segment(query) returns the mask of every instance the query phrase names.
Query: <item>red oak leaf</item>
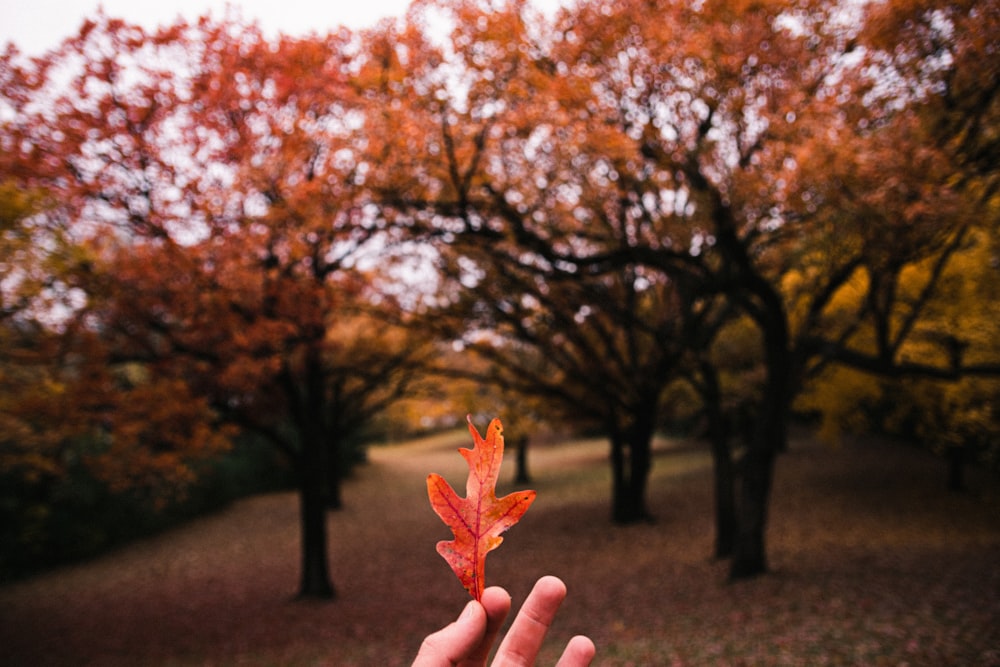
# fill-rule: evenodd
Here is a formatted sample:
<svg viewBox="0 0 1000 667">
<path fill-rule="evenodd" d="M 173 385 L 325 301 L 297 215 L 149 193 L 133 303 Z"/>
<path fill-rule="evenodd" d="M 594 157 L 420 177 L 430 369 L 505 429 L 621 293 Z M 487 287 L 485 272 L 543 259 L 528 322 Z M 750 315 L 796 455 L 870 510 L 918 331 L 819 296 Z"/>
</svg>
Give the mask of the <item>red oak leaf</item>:
<svg viewBox="0 0 1000 667">
<path fill-rule="evenodd" d="M 434 472 L 427 477 L 428 496 L 434 510 L 454 534 L 455 540 L 438 542 L 436 547 L 438 552 L 449 564 L 464 586 L 475 599 L 479 600 L 484 589 L 485 569 L 485 558 L 488 552 L 498 547 L 503 540 L 499 535 L 518 522 L 536 497 L 536 492 L 532 490 L 515 492 L 498 499 L 495 489 L 504 450 L 503 428 L 499 419 L 492 420 L 488 427 L 485 441 L 468 418 L 469 428 L 474 440 L 474 449 L 458 449 L 469 465 L 466 498 L 460 498 L 444 478 Z"/>
</svg>

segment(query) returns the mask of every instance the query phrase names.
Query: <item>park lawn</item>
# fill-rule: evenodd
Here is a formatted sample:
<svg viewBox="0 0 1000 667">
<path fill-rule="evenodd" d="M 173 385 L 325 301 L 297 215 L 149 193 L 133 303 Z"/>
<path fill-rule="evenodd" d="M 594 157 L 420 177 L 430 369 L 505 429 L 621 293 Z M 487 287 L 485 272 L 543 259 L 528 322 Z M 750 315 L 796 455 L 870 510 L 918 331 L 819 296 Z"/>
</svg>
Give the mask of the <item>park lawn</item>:
<svg viewBox="0 0 1000 667">
<path fill-rule="evenodd" d="M 616 528 L 609 523 L 609 475 L 605 442 L 590 439 L 535 447 L 530 460 L 539 500 L 487 561 L 487 583 L 506 586 L 518 604 L 539 576 L 552 573 L 566 580 L 570 592 L 539 665 L 553 665 L 559 646 L 575 633 L 588 633 L 598 645 L 598 665 L 1000 665 L 1000 479 L 983 471 L 971 471 L 969 494 L 946 493 L 944 463 L 924 453 L 879 441 L 854 442 L 833 448 L 800 436 L 778 461 L 769 532 L 770 574 L 750 581 L 726 583 L 726 563 L 712 561 L 710 461 L 704 448 L 688 442 L 660 442 L 649 494 L 656 523 Z M 402 445 L 377 447 L 345 487 L 346 509 L 329 515 L 331 571 L 339 598 L 327 603 L 293 601 L 298 571 L 298 511 L 294 493 L 271 494 L 243 500 L 222 512 L 94 560 L 0 588 L 0 665 L 379 665 L 408 665 L 423 636 L 452 620 L 466 602 L 466 594 L 433 545 L 451 534 L 428 507 L 424 480 L 428 471 L 440 472 L 461 490 L 466 466 L 454 448 L 469 445 L 467 433 L 457 432 Z M 512 460 L 501 475 L 511 480 Z M 500 493 L 515 488 L 505 480 Z"/>
</svg>

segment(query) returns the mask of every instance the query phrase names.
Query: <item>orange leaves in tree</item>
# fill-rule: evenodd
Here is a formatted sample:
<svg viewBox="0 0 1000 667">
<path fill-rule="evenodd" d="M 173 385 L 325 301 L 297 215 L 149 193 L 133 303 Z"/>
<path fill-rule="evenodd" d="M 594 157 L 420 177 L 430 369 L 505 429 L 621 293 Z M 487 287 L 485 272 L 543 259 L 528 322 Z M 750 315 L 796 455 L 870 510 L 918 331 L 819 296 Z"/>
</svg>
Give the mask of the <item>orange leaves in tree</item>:
<svg viewBox="0 0 1000 667">
<path fill-rule="evenodd" d="M 501 498 L 496 497 L 496 485 L 504 449 L 503 428 L 499 419 L 491 420 L 484 441 L 469 418 L 469 428 L 474 440 L 474 449 L 458 449 L 469 465 L 466 497 L 461 499 L 445 479 L 434 472 L 427 477 L 428 494 L 434 511 L 453 531 L 455 539 L 438 542 L 437 550 L 449 564 L 464 586 L 475 599 L 479 600 L 484 589 L 485 569 L 485 558 L 488 552 L 498 547 L 503 540 L 501 534 L 520 520 L 536 497 L 536 492 L 532 490 L 514 492 Z"/>
</svg>

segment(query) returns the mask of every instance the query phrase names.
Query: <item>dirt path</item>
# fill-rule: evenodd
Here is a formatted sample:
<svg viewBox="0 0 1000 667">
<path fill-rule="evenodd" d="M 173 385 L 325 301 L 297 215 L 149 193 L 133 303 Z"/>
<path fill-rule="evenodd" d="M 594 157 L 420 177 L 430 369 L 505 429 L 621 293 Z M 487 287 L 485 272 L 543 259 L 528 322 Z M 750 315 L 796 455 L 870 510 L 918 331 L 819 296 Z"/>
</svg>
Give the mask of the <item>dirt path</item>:
<svg viewBox="0 0 1000 667">
<path fill-rule="evenodd" d="M 1000 493 L 995 476 L 973 475 L 978 495 L 950 496 L 944 492 L 942 464 L 913 451 L 872 443 L 835 450 L 799 444 L 779 462 L 769 538 L 773 574 L 751 582 L 725 585 L 725 564 L 711 562 L 712 523 L 708 457 L 701 449 L 664 449 L 657 457 L 650 498 L 657 524 L 621 528 L 608 525 L 606 447 L 601 441 L 584 441 L 571 446 L 535 448 L 530 461 L 540 499 L 488 562 L 487 577 L 521 599 L 538 576 L 551 572 L 566 579 L 571 596 L 554 632 L 555 643 L 585 631 L 598 641 L 600 665 L 823 664 L 1000 665 Z M 0 664 L 18 665 L 407 665 L 423 635 L 449 621 L 465 602 L 465 594 L 433 547 L 449 533 L 425 503 L 424 476 L 434 470 L 460 485 L 466 465 L 454 450 L 468 439 L 461 433 L 408 445 L 377 448 L 345 489 L 346 510 L 330 515 L 331 568 L 339 599 L 323 604 L 292 601 L 298 570 L 297 504 L 293 494 L 266 495 L 242 501 L 223 512 L 101 558 L 0 589 Z"/>
</svg>

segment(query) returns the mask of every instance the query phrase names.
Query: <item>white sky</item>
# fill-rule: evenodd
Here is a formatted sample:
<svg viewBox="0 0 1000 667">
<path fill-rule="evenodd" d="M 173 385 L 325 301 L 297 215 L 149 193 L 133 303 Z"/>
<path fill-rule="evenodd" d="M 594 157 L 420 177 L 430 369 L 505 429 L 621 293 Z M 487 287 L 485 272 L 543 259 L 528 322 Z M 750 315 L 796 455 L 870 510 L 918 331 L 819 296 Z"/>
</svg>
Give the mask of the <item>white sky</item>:
<svg viewBox="0 0 1000 667">
<path fill-rule="evenodd" d="M 342 24 L 355 29 L 370 26 L 386 16 L 403 16 L 410 0 L 96 0 L 0 0 L 0 50 L 13 41 L 23 53 L 33 56 L 40 55 L 77 31 L 85 18 L 95 15 L 99 7 L 103 7 L 105 14 L 139 24 L 146 28 L 172 23 L 178 15 L 192 19 L 207 13 L 222 17 L 227 5 L 237 7 L 245 20 L 257 20 L 266 33 L 306 34 L 311 31 L 323 33 Z"/>
</svg>

